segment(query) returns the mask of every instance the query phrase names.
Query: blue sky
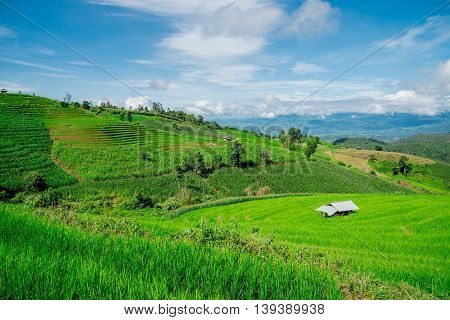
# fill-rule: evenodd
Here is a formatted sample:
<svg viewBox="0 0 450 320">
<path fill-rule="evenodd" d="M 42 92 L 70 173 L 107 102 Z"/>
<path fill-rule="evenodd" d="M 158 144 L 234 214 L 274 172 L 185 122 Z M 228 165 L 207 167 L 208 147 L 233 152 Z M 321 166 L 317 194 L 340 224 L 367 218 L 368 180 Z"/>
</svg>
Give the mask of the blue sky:
<svg viewBox="0 0 450 320">
<path fill-rule="evenodd" d="M 300 1 L 250 0 L 194 0 L 186 1 L 128 0 L 24 1 L 0 0 L 0 86 L 13 91 L 31 92 L 60 99 L 69 91 L 75 100 L 108 101 L 127 108 L 160 100 L 165 106 L 208 116 L 239 117 L 255 116 L 269 118 L 288 113 L 311 114 L 323 117 L 332 113 L 347 112 L 387 113 L 398 112 L 433 115 L 450 110 L 450 5 L 427 18 L 407 33 L 304 102 L 305 97 L 360 59 L 446 2 L 442 0 L 390 1 L 379 0 L 347 1 L 304 0 Z M 96 64 L 90 63 L 25 18 L 30 19 Z"/>
</svg>

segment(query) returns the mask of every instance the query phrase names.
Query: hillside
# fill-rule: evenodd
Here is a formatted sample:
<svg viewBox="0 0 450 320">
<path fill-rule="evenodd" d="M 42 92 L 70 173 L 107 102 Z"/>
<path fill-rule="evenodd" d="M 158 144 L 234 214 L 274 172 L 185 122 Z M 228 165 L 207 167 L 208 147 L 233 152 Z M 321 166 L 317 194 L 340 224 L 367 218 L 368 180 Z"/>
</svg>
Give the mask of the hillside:
<svg viewBox="0 0 450 320">
<path fill-rule="evenodd" d="M 404 192 L 403 188 L 374 177 L 318 160 L 311 162 L 305 160 L 302 150 L 286 150 L 278 139 L 273 139 L 243 131 L 222 128 L 212 129 L 205 125 L 148 113 L 132 113 L 132 122 L 121 119 L 124 110 L 93 108 L 89 110 L 73 106 L 62 107 L 57 101 L 33 96 L 5 94 L 0 96 L 0 114 L 9 120 L 2 125 L 14 126 L 14 131 L 4 133 L 5 140 L 11 132 L 18 139 L 27 139 L 26 143 L 34 145 L 41 142 L 33 126 L 21 122 L 23 117 L 40 124 L 42 133 L 46 140 L 45 149 L 40 151 L 47 161 L 45 167 L 38 167 L 22 162 L 20 166 L 10 161 L 25 151 L 27 145 L 17 145 L 7 153 L 2 153 L 6 166 L 2 173 L 0 187 L 17 191 L 23 189 L 27 175 L 33 172 L 43 173 L 46 179 L 48 170 L 59 170 L 62 177 L 49 177 L 49 185 L 53 187 L 72 184 L 77 180 L 85 183 L 105 181 L 104 185 L 108 185 L 115 181 L 126 179 L 124 183 L 116 181 L 113 185 L 126 185 L 129 180 L 138 179 L 128 184 L 143 185 L 151 177 L 169 175 L 162 179 L 170 188 L 143 189 L 143 193 L 163 202 L 187 189 L 195 201 L 231 196 L 245 195 L 247 188 L 257 189 L 267 186 L 271 193 L 310 192 Z M 181 180 L 176 177 L 176 168 L 184 165 L 197 152 L 201 152 L 206 166 L 216 167 L 206 178 L 207 183 L 201 187 L 193 187 L 192 183 L 202 186 L 204 178 L 186 173 Z M 245 149 L 241 162 L 244 168 L 233 168 L 230 161 L 231 148 L 235 140 L 239 141 Z M 260 169 L 260 153 L 264 149 L 269 151 L 272 164 L 266 171 Z M 21 173 L 15 176 L 15 182 L 8 181 L 14 171 Z M 223 136 L 231 136 L 234 141 L 226 141 Z M 97 193 L 104 194 L 101 188 Z M 128 192 L 128 198 L 134 196 Z M 294 184 L 289 181 L 299 181 Z"/>
<path fill-rule="evenodd" d="M 401 139 L 391 142 L 385 142 L 374 139 L 366 138 L 341 138 L 334 141 L 333 144 L 348 148 L 357 148 L 369 150 L 374 150 L 376 146 L 381 146 L 383 150 L 410 154 L 450 163 L 450 133 L 444 134 L 420 134 Z"/>
<path fill-rule="evenodd" d="M 384 166 L 374 167 L 401 155 L 387 152 L 378 152 L 378 162 L 373 164 L 367 151 L 341 148 L 323 141 L 308 161 L 304 151 L 315 138 L 305 137 L 288 145 L 281 139 L 218 125 L 195 116 L 172 110 L 125 110 L 112 106 L 93 106 L 88 103 L 65 103 L 37 96 L 1 94 L 0 99 L 0 164 L 0 264 L 8 267 L 0 269 L 0 297 L 10 299 L 259 299 L 428 298 L 445 297 L 445 280 L 434 269 L 446 267 L 441 253 L 434 244 L 442 240 L 442 217 L 448 214 L 441 209 L 447 197 L 414 195 L 418 193 L 446 193 L 448 172 L 442 163 L 411 155 L 415 167 L 422 170 L 422 176 L 411 176 L 412 182 L 406 184 L 390 177 Z M 328 233 L 321 220 L 311 213 L 311 206 L 337 198 L 350 197 L 362 204 L 361 221 L 348 220 L 353 232 L 367 243 L 376 242 L 376 248 L 392 258 L 398 258 L 399 270 L 394 270 L 351 241 L 332 243 L 331 239 L 341 233 L 327 222 Z M 434 267 L 427 271 L 410 264 L 416 258 L 425 264 L 425 254 L 433 258 Z M 368 169 L 342 162 L 349 158 L 364 163 Z M 418 243 L 426 240 L 421 228 L 433 234 L 423 249 Z M 206 213 L 211 224 L 199 224 L 199 212 Z M 411 230 L 416 237 L 408 246 L 404 241 Z M 240 205 L 216 207 L 218 203 L 235 203 L 244 202 Z M 421 222 L 408 217 L 411 207 Z M 235 219 L 239 222 L 230 227 L 221 224 Z M 382 242 L 383 238 L 397 240 L 396 244 Z M 351 258 L 355 261 L 367 260 L 361 269 Z M 393 217 L 397 213 L 406 214 L 397 221 Z M 342 267 L 343 273 L 335 273 L 337 264 Z M 412 255 L 421 248 L 424 254 Z M 379 226 L 389 226 L 383 233 Z M 200 205 L 205 209 L 192 211 Z M 197 226 L 194 231 L 185 229 Z"/>
<path fill-rule="evenodd" d="M 446 162 L 446 163 L 450 163 L 450 132 L 445 134 L 436 134 L 424 135 L 422 134 L 413 136 L 395 141 L 389 144 L 389 150 L 411 154 L 429 158 Z"/>
</svg>

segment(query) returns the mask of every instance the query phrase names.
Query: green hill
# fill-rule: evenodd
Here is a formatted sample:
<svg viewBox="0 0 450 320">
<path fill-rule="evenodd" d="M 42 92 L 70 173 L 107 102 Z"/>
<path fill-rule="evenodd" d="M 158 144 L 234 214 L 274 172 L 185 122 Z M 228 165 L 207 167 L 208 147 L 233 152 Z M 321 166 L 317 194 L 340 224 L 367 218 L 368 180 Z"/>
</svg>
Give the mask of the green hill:
<svg viewBox="0 0 450 320">
<path fill-rule="evenodd" d="M 450 163 L 450 133 L 443 134 L 421 134 L 397 140 L 390 143 L 368 138 L 341 138 L 336 140 L 333 144 L 349 148 L 357 148 L 369 150 L 374 150 L 376 146 L 381 146 L 383 150 L 410 154 Z"/>
</svg>

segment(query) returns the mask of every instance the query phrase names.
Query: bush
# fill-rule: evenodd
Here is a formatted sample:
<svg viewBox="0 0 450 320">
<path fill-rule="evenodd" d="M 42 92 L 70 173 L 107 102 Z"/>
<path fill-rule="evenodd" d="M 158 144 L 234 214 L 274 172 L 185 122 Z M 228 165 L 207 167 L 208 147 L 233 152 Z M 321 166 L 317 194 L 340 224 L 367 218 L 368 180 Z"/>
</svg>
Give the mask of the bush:
<svg viewBox="0 0 450 320">
<path fill-rule="evenodd" d="M 6 200 L 8 197 L 8 193 L 4 190 L 0 190 L 0 201 Z"/>
<path fill-rule="evenodd" d="M 344 162 L 340 161 L 339 160 L 338 165 L 343 166 L 345 167 L 346 165 Z"/>
<path fill-rule="evenodd" d="M 48 186 L 44 178 L 41 174 L 32 172 L 28 177 L 26 181 L 26 191 L 31 192 L 41 192 L 46 190 Z"/>
<path fill-rule="evenodd" d="M 147 196 L 145 196 L 139 192 L 135 194 L 133 198 L 133 208 L 136 209 L 141 209 L 150 207 L 154 207 L 154 201 L 151 197 Z"/>
</svg>

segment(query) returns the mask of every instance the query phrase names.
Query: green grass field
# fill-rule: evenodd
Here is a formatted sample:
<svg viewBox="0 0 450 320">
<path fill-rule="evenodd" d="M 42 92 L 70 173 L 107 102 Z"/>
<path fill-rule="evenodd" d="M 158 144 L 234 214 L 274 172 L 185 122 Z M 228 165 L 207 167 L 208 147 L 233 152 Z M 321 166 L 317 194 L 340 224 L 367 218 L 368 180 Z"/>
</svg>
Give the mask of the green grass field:
<svg viewBox="0 0 450 320">
<path fill-rule="evenodd" d="M 339 268 L 338 273 L 360 273 L 373 276 L 378 279 L 393 284 L 405 283 L 441 298 L 448 298 L 450 283 L 448 271 L 450 266 L 450 236 L 448 232 L 450 211 L 447 206 L 448 200 L 447 196 L 389 195 L 316 195 L 312 196 L 292 197 L 252 201 L 242 203 L 208 208 L 186 213 L 173 220 L 140 218 L 143 224 L 150 230 L 159 233 L 163 230 L 170 233 L 181 229 L 193 227 L 202 220 L 216 224 L 229 225 L 231 221 L 235 221 L 245 229 L 249 230 L 253 227 L 259 227 L 262 234 L 274 235 L 276 240 L 296 248 L 313 249 L 323 253 L 332 261 L 331 265 L 337 264 Z M 314 210 L 325 203 L 351 199 L 361 208 L 358 212 L 345 217 L 323 218 Z"/>
<path fill-rule="evenodd" d="M 185 243 L 162 241 L 149 241 L 145 239 L 133 238 L 125 239 L 114 236 L 107 237 L 83 232 L 40 220 L 30 215 L 24 207 L 0 205 L 0 299 L 340 299 L 341 295 L 330 273 L 321 270 L 275 260 L 265 260 L 248 254 Z"/>
</svg>

